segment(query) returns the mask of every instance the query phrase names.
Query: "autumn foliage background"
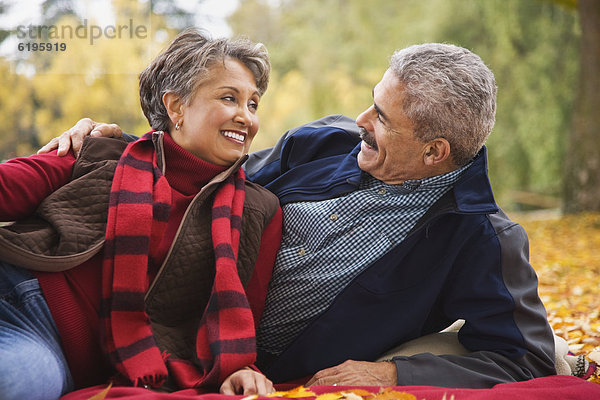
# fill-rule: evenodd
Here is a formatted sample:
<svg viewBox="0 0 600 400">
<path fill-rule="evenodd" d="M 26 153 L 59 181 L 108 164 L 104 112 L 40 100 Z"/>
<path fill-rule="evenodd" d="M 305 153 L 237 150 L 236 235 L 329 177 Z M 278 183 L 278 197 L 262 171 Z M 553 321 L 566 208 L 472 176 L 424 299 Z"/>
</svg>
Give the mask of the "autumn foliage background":
<svg viewBox="0 0 600 400">
<path fill-rule="evenodd" d="M 577 215 L 561 216 L 554 213 L 543 213 L 515 214 L 510 216 L 527 230 L 530 242 L 530 261 L 539 276 L 539 292 L 548 312 L 548 318 L 556 334 L 568 341 L 570 351 L 576 354 L 584 354 L 592 361 L 600 364 L 600 297 L 599 293 L 600 269 L 600 213 L 585 213 Z M 600 384 L 600 377 L 596 374 L 589 379 Z"/>
</svg>

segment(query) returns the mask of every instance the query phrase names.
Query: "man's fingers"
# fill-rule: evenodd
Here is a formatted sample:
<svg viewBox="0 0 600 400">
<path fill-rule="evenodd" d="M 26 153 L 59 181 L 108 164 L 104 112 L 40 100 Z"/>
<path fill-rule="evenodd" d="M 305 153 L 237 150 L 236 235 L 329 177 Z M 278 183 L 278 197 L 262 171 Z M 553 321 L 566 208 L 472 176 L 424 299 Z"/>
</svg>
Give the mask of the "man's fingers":
<svg viewBox="0 0 600 400">
<path fill-rule="evenodd" d="M 335 383 L 334 381 L 333 383 L 333 378 L 329 376 L 325 376 L 322 374 L 318 376 L 314 375 L 305 385 L 305 386 L 309 386 L 326 385 Z M 331 381 L 331 383 L 328 382 Z"/>
<path fill-rule="evenodd" d="M 75 154 L 79 152 L 83 138 L 87 134 L 93 129 L 96 124 L 94 121 L 89 118 L 81 118 L 74 126 L 57 137 L 51 139 L 49 143 L 43 146 L 37 153 L 46 153 L 57 148 L 57 155 L 62 156 L 66 155 L 72 146 Z"/>
<path fill-rule="evenodd" d="M 46 153 L 57 148 L 57 156 L 65 156 L 71 148 L 76 156 L 77 156 L 82 146 L 84 138 L 88 134 L 95 137 L 122 137 L 122 129 L 116 124 L 97 123 L 89 118 L 82 118 L 74 126 L 57 137 L 53 139 L 39 150 L 37 154 Z"/>
<path fill-rule="evenodd" d="M 325 385 L 339 383 L 334 381 L 337 374 L 339 366 L 335 366 L 333 367 L 327 368 L 319 371 L 312 376 L 310 380 L 306 384 L 306 386 L 317 385 Z"/>
<path fill-rule="evenodd" d="M 116 124 L 97 123 L 94 127 L 90 134 L 91 136 L 98 137 L 122 137 L 122 131 L 120 127 Z"/>
<path fill-rule="evenodd" d="M 55 137 L 49 142 L 37 151 L 37 154 L 47 153 L 57 148 L 58 146 L 58 139 L 59 138 Z"/>
<path fill-rule="evenodd" d="M 83 143 L 83 136 L 82 136 L 76 132 L 74 132 L 72 127 L 72 129 L 62 134 L 59 138 L 58 155 L 60 156 L 64 155 L 68 152 L 70 148 L 72 149 L 74 154 L 78 155 Z"/>
<path fill-rule="evenodd" d="M 316 379 L 313 377 L 310 381 L 305 384 L 305 386 L 309 387 L 312 386 L 329 385 L 328 380 L 327 378 L 322 378 Z"/>
</svg>

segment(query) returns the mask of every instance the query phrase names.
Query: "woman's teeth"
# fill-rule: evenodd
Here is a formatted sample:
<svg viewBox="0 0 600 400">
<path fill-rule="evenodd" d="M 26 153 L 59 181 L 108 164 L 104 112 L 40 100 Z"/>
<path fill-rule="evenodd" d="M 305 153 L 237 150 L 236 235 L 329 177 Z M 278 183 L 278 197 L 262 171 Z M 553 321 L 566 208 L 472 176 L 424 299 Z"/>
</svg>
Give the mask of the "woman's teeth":
<svg viewBox="0 0 600 400">
<path fill-rule="evenodd" d="M 222 134 L 225 136 L 241 142 L 244 142 L 245 140 L 245 135 L 240 134 L 235 132 L 229 131 L 222 131 Z"/>
</svg>

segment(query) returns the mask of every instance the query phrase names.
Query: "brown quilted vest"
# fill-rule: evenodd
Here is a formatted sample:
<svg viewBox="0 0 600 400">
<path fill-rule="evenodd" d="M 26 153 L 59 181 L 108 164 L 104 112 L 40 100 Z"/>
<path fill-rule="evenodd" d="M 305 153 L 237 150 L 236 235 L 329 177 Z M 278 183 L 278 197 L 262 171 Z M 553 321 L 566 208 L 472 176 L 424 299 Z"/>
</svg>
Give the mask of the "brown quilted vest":
<svg viewBox="0 0 600 400">
<path fill-rule="evenodd" d="M 97 253 L 103 248 L 111 183 L 117 162 L 127 143 L 121 140 L 102 138 L 91 138 L 85 140 L 81 153 L 75 165 L 71 181 L 44 200 L 34 215 L 28 219 L 0 228 L 0 260 L 29 269 L 43 271 L 61 271 L 77 266 Z M 189 359 L 195 348 L 195 334 L 209 297 L 214 276 L 214 258 L 211 236 L 211 208 L 215 190 L 219 184 L 240 167 L 244 159 L 240 159 L 235 165 L 213 178 L 192 201 L 186 212 L 170 249 L 154 281 L 146 294 L 146 310 L 151 319 L 155 338 L 161 350 L 166 350 L 176 358 Z M 275 195 L 263 188 L 250 182 L 246 182 L 246 194 L 243 214 L 237 267 L 242 284 L 246 287 L 252 274 L 257 257 L 262 233 L 278 208 L 278 201 Z M 157 135 L 155 139 L 159 159 L 163 160 L 162 136 Z"/>
</svg>

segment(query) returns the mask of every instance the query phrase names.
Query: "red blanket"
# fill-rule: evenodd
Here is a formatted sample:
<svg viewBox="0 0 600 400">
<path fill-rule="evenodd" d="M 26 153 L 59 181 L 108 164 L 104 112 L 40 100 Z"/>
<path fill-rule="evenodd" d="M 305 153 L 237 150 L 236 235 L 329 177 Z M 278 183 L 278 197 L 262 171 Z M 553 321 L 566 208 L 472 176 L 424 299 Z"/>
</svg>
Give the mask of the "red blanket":
<svg viewBox="0 0 600 400">
<path fill-rule="evenodd" d="M 586 381 L 576 377 L 564 375 L 557 375 L 520 382 L 499 384 L 490 389 L 453 389 L 425 386 L 407 386 L 390 388 L 396 391 L 409 393 L 413 395 L 419 400 L 442 400 L 444 396 L 448 400 L 453 396 L 455 400 L 511 400 L 516 399 L 539 400 L 554 400 L 577 399 L 585 400 L 600 399 L 600 385 Z M 228 400 L 239 399 L 245 396 L 230 396 L 215 394 L 196 395 L 191 389 L 168 394 L 151 392 L 142 388 L 124 387 L 116 387 L 110 389 L 107 394 L 107 399 L 121 398 L 143 400 Z M 105 387 L 97 386 L 97 387 L 82 389 L 64 396 L 60 400 L 83 400 L 101 392 Z M 342 391 L 346 389 L 357 389 L 358 387 L 330 386 L 315 386 L 308 389 L 317 395 Z M 376 387 L 360 387 L 370 392 L 377 393 L 382 388 Z"/>
</svg>

